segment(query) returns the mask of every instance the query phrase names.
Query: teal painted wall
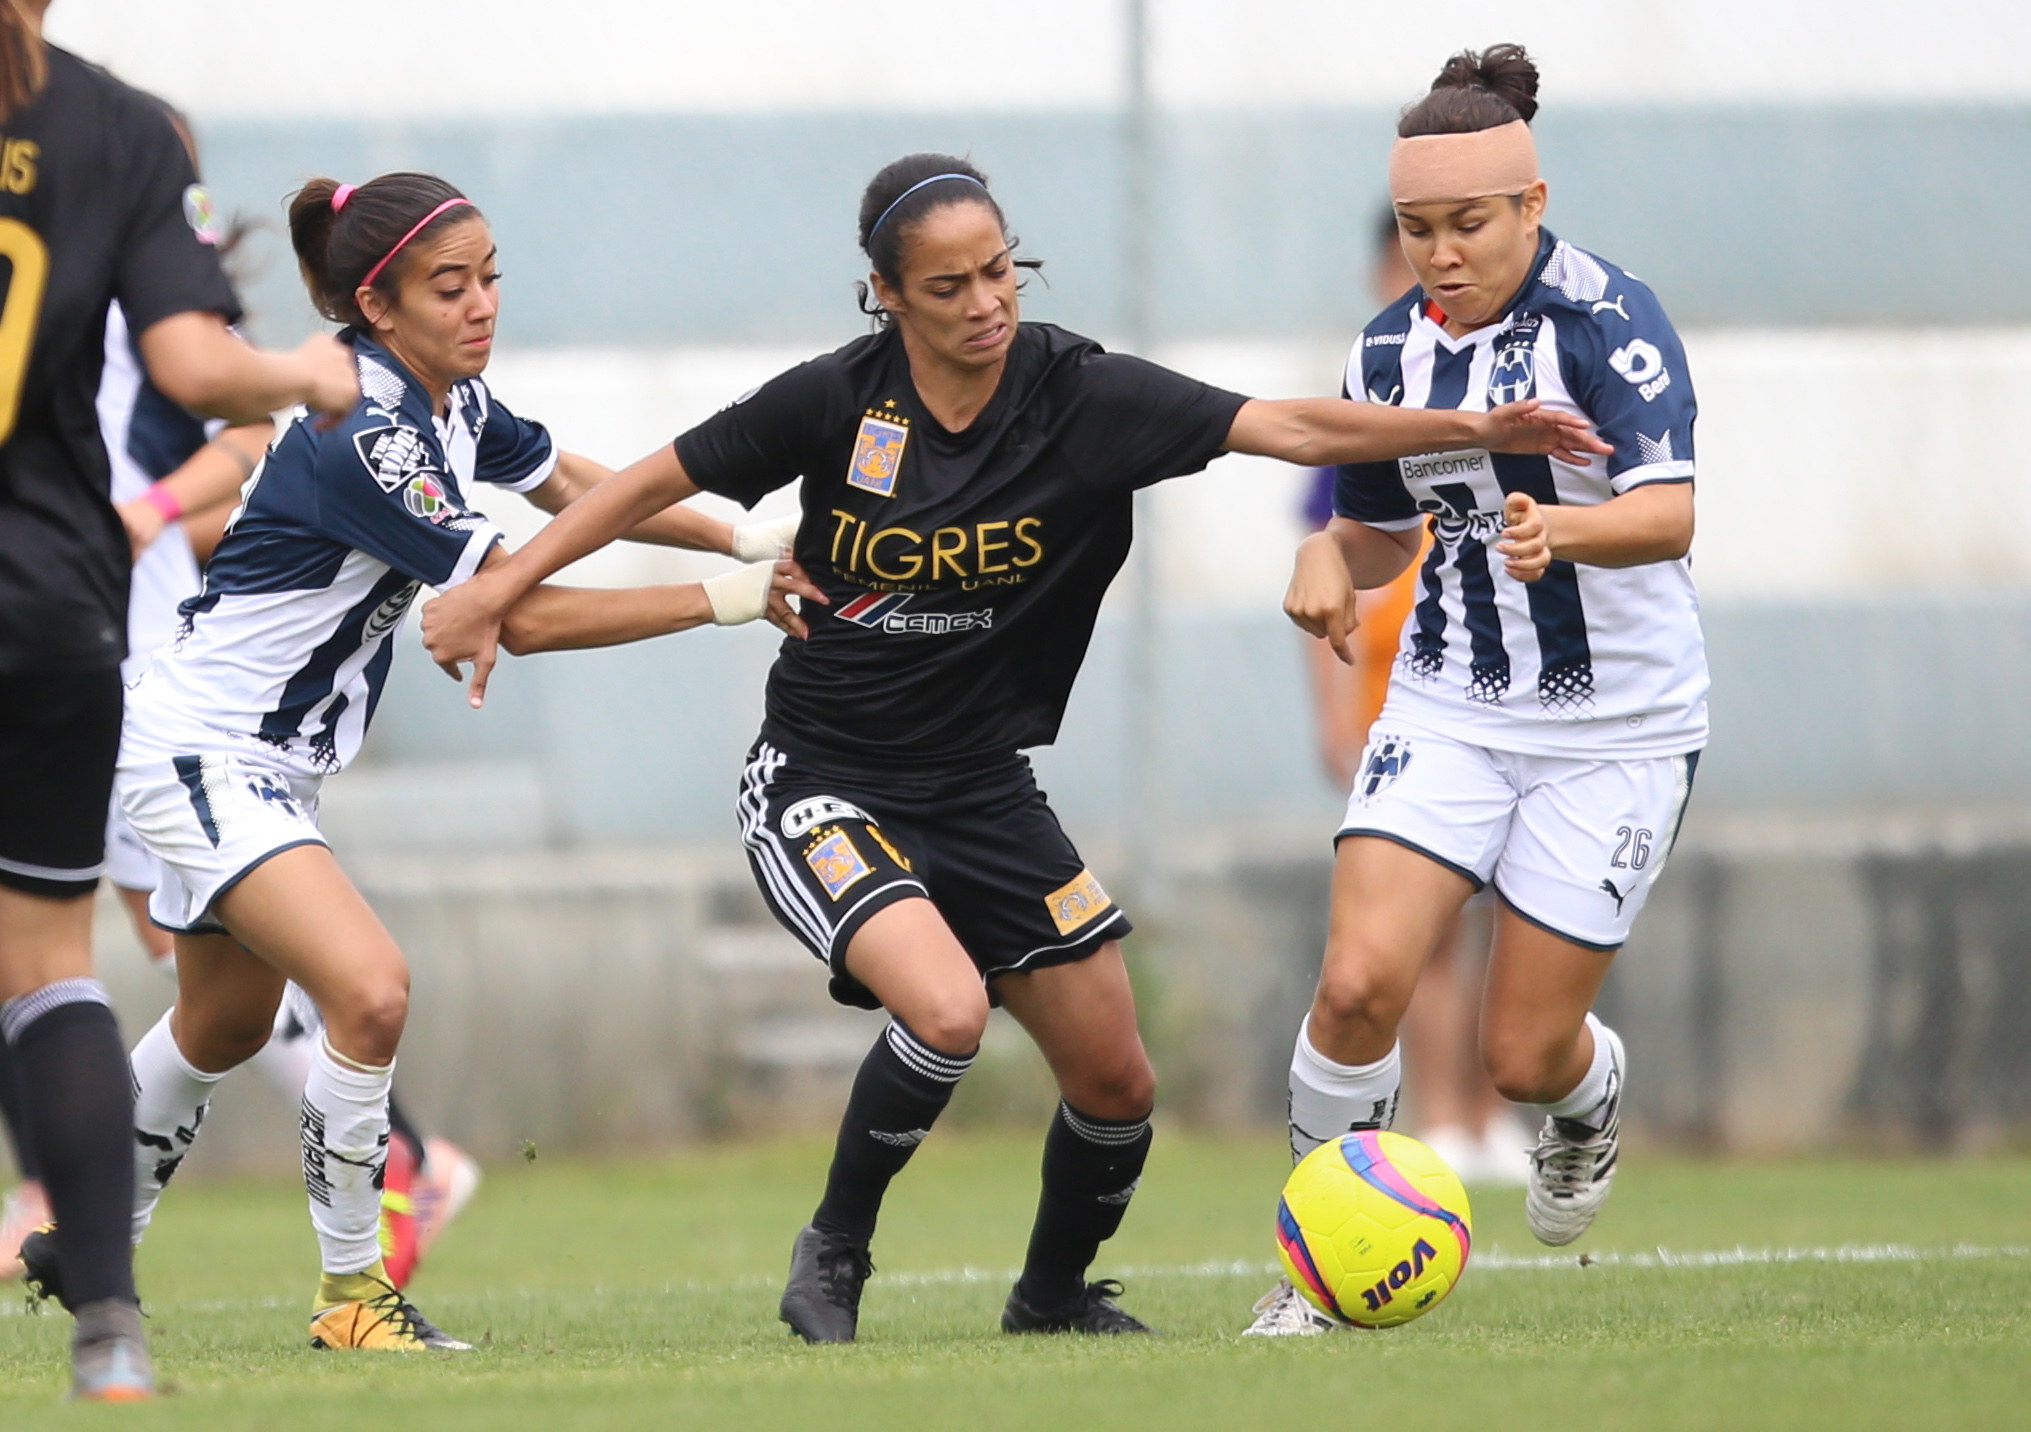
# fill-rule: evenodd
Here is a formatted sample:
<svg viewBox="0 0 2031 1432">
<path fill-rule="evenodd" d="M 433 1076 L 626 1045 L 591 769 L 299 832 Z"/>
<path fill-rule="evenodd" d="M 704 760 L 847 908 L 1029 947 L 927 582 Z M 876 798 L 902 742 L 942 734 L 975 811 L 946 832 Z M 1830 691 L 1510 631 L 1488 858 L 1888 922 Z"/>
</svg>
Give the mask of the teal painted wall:
<svg viewBox="0 0 2031 1432">
<path fill-rule="evenodd" d="M 246 285 L 261 336 L 279 342 L 309 327 L 280 226 L 281 199 L 317 171 L 355 180 L 398 166 L 434 169 L 466 187 L 494 219 L 512 289 L 507 335 L 516 343 L 653 345 L 842 340 L 860 329 L 850 286 L 861 271 L 852 237 L 859 187 L 882 162 L 917 147 L 969 152 L 990 174 L 1027 249 L 1048 259 L 1049 285 L 1033 288 L 1030 314 L 1105 335 L 1121 330 L 1121 144 L 1107 113 L 910 115 L 853 114 L 767 117 L 693 116 L 372 123 L 219 121 L 203 128 L 207 174 L 225 206 L 272 219 L 250 255 L 257 272 Z M 1538 124 L 1555 228 L 1650 280 L 1681 324 L 2004 323 L 2031 321 L 2031 290 L 2018 273 L 2031 217 L 2031 106 L 1943 108 L 1876 106 L 1841 109 L 1677 108 L 1565 111 Z M 1381 191 L 1390 115 L 1380 110 L 1166 113 L 1157 126 L 1153 337 L 1344 335 L 1366 320 L 1365 249 Z"/>
</svg>

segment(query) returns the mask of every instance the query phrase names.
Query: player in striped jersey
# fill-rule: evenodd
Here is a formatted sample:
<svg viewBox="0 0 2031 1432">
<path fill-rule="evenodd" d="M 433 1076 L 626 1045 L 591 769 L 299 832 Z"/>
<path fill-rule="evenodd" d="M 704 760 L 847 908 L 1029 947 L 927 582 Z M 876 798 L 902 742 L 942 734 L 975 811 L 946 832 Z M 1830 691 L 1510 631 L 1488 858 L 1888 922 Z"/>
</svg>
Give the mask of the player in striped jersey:
<svg viewBox="0 0 2031 1432">
<path fill-rule="evenodd" d="M 302 1095 L 303 1165 L 323 1266 L 310 1329 L 313 1346 L 391 1350 L 465 1347 L 435 1327 L 393 1286 L 378 1240 L 394 1057 L 407 1013 L 405 956 L 336 864 L 315 823 L 319 785 L 355 758 L 390 668 L 393 637 L 421 585 L 451 588 L 500 556 L 498 531 L 467 504 L 473 482 L 490 482 L 558 507 L 607 475 L 501 405 L 483 383 L 498 305 L 493 237 L 472 202 L 435 176 L 393 173 L 358 187 L 314 179 L 291 202 L 291 237 L 319 311 L 342 325 L 356 362 L 362 400 L 335 426 L 299 417 L 257 470 L 176 636 L 133 686 L 116 782 L 123 813 L 163 869 L 149 911 L 176 934 L 178 1004 L 134 1047 L 137 1233 L 145 1229 L 164 1184 L 196 1137 L 214 1083 L 267 1042 L 286 979 L 302 987 L 324 1018 Z M 767 615 L 790 631 L 804 630 L 779 594 L 800 582 L 768 560 L 701 584 L 610 593 L 549 588 L 515 613 L 516 645 L 530 651 L 630 639 Z M 632 537 L 694 547 L 728 547 L 731 529 L 689 511 L 659 511 L 631 529 Z M 31 1279 L 60 1299 L 66 1273 L 32 1237 L 22 1251 Z"/>
<path fill-rule="evenodd" d="M 1669 854 L 1707 735 L 1707 673 L 1690 568 L 1694 399 L 1682 348 L 1655 297 L 1642 282 L 1542 228 L 1546 194 L 1527 121 L 1536 111 L 1537 68 L 1518 46 L 1453 57 L 1427 96 L 1403 115 L 1389 173 L 1403 246 L 1421 285 L 1366 328 L 1348 361 L 1348 396 L 1404 408 L 1478 411 L 1527 396 L 1590 421 L 1613 453 L 1539 457 L 1463 451 L 1342 467 L 1330 527 L 1302 544 L 1286 607 L 1301 627 L 1342 647 L 1354 622 L 1354 593 L 1395 579 L 1432 532 L 1385 707 L 1372 732 L 1338 836 L 1332 921 L 1318 993 L 1292 1059 L 1289 1124 L 1294 1158 L 1347 1131 L 1388 1126 L 1401 1082 L 1396 1030 L 1433 946 L 1470 893 L 1490 885 L 1501 902 L 1482 1015 L 1482 1059 L 1502 1094 L 1543 1114 L 1525 1201 L 1531 1229 L 1546 1244 L 1568 1244 L 1590 1225 L 1614 1177 L 1623 1065 L 1622 1042 L 1589 1008 Z M 1327 1325 L 1284 1283 L 1260 1304 L 1252 1334 L 1312 1333 Z"/>
</svg>

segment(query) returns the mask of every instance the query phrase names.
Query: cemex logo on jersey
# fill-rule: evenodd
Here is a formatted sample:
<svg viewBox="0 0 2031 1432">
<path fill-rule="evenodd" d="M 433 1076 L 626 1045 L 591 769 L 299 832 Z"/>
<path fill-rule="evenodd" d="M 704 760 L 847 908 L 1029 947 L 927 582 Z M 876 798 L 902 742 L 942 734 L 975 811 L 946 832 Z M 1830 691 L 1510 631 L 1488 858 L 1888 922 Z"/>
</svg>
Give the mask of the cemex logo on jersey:
<svg viewBox="0 0 2031 1432">
<path fill-rule="evenodd" d="M 866 593 L 837 609 L 833 615 L 853 624 L 891 634 L 943 635 L 950 633 L 992 628 L 993 608 L 957 613 L 906 613 L 903 609 L 912 600 L 909 594 Z"/>
<path fill-rule="evenodd" d="M 1379 735 L 1370 741 L 1356 788 L 1363 802 L 1373 801 L 1406 771 L 1412 760 L 1411 743 L 1404 737 L 1392 735 Z"/>
<path fill-rule="evenodd" d="M 409 427 L 391 425 L 364 430 L 354 435 L 353 442 L 363 464 L 383 491 L 393 492 L 420 474 L 437 475 L 438 469 L 434 456 L 421 435 Z"/>
<path fill-rule="evenodd" d="M 1608 360 L 1609 366 L 1631 384 L 1638 387 L 1639 393 L 1647 403 L 1670 386 L 1671 378 L 1659 349 L 1648 341 L 1638 338 L 1611 353 Z"/>
<path fill-rule="evenodd" d="M 1488 403 L 1490 408 L 1528 399 L 1533 396 L 1535 389 L 1536 347 L 1541 320 L 1537 315 L 1527 315 L 1518 319 L 1509 333 L 1503 336 L 1495 352 L 1488 385 Z"/>
</svg>

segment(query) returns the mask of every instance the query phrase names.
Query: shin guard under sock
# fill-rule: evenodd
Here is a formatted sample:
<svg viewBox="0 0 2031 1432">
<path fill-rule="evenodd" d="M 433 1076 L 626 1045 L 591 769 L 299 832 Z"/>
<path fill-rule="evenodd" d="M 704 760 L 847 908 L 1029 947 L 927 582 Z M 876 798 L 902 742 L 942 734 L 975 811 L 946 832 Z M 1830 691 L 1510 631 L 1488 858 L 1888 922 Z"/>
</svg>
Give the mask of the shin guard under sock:
<svg viewBox="0 0 2031 1432">
<path fill-rule="evenodd" d="M 26 1130 L 57 1225 L 55 1240 L 67 1305 L 73 1309 L 111 1298 L 136 1302 L 129 1231 L 133 1200 L 132 1095 L 127 1059 L 105 989 L 96 979 L 72 978 L 54 982 L 0 1006 L 0 1033 L 11 1047 L 23 1099 Z"/>
<path fill-rule="evenodd" d="M 390 1135 L 388 1104 L 394 1065 L 366 1067 L 335 1054 L 326 1038 L 318 1038 L 303 1095 L 301 1126 L 304 1173 L 312 1222 L 317 1234 L 325 1274 L 355 1274 L 377 1266 L 382 1257 L 379 1236 L 383 1174 Z"/>
<path fill-rule="evenodd" d="M 1105 1120 L 1083 1115 L 1062 1101 L 1045 1140 L 1040 1203 L 1018 1291 L 1031 1308 L 1046 1310 L 1066 1306 L 1082 1292 L 1085 1274 L 1102 1244 L 1118 1230 L 1141 1176 L 1153 1137 L 1148 1115 L 1130 1120 Z"/>
<path fill-rule="evenodd" d="M 893 1020 L 866 1056 L 857 1075 L 842 1122 L 824 1196 L 812 1220 L 820 1231 L 864 1245 L 871 1239 L 886 1188 L 914 1153 L 950 1100 L 956 1084 L 970 1066 L 975 1055 L 948 1056 L 921 1042 L 900 1019 Z"/>
<path fill-rule="evenodd" d="M 1393 1046 L 1384 1058 L 1368 1065 L 1342 1065 L 1321 1054 L 1310 1041 L 1308 1022 L 1300 1028 L 1291 1064 L 1288 1112 L 1290 1144 L 1294 1164 L 1323 1143 L 1355 1130 L 1390 1129 L 1395 1115 L 1401 1083 L 1400 1046 Z"/>
<path fill-rule="evenodd" d="M 134 1195 L 130 1238 L 137 1245 L 142 1241 L 165 1186 L 192 1147 L 206 1115 L 213 1090 L 225 1072 L 209 1073 L 196 1069 L 179 1051 L 171 1031 L 171 1016 L 167 1012 L 136 1045 L 130 1055 L 134 1094 Z"/>
</svg>

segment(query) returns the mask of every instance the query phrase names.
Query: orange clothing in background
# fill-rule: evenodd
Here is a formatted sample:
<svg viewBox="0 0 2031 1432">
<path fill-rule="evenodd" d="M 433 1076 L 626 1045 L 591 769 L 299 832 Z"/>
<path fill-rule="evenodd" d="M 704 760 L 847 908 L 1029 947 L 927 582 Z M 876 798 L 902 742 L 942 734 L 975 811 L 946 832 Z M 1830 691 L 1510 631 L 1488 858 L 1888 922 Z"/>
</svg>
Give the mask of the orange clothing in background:
<svg viewBox="0 0 2031 1432">
<path fill-rule="evenodd" d="M 1365 744 L 1367 731 L 1382 710 L 1404 626 L 1415 604 L 1418 574 L 1432 541 L 1428 526 L 1416 559 L 1391 584 L 1359 594 L 1357 609 L 1360 623 L 1356 634 L 1354 675 L 1357 682 L 1357 717 L 1361 743 Z"/>
</svg>

